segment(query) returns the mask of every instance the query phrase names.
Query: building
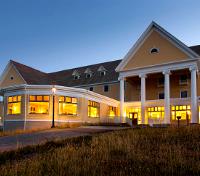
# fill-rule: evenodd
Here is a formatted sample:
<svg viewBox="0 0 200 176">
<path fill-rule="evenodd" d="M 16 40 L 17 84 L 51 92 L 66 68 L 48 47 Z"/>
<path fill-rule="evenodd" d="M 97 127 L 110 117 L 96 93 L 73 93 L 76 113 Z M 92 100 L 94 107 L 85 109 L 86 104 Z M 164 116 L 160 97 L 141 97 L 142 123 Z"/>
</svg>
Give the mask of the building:
<svg viewBox="0 0 200 176">
<path fill-rule="evenodd" d="M 49 127 L 52 122 L 53 113 L 54 115 L 56 124 L 71 122 L 87 123 L 100 123 L 98 122 L 141 124 L 176 124 L 179 118 L 181 124 L 199 123 L 199 111 L 200 79 L 198 76 L 198 72 L 200 57 L 200 45 L 189 47 L 184 44 L 156 23 L 152 22 L 122 60 L 113 61 L 51 73 L 46 73 L 11 60 L 6 67 L 1 77 L 0 86 L 3 99 L 1 112 L 2 122 L 5 130 L 21 128 L 27 129 L 32 128 Z"/>
</svg>

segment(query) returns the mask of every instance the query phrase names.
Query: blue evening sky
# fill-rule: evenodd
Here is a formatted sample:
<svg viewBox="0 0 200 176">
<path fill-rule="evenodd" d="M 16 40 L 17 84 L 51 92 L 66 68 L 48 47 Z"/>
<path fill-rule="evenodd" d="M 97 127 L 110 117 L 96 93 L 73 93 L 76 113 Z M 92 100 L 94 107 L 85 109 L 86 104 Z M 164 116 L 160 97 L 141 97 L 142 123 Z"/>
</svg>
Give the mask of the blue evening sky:
<svg viewBox="0 0 200 176">
<path fill-rule="evenodd" d="M 190 46 L 200 44 L 200 0 L 0 0 L 0 71 L 1 73 L 9 60 L 12 59 L 46 72 L 50 72 L 80 66 L 118 59 L 122 58 L 150 23 L 153 20 L 159 24 L 186 44 Z"/>
</svg>

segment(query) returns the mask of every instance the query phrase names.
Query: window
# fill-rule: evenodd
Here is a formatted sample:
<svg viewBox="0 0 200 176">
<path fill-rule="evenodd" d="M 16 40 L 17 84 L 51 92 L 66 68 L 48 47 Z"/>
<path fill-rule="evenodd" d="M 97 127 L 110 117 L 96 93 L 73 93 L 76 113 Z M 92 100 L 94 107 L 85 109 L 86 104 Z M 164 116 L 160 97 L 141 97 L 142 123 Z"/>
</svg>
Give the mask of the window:
<svg viewBox="0 0 200 176">
<path fill-rule="evenodd" d="M 178 117 L 181 117 L 180 120 L 189 120 L 191 115 L 190 106 L 191 105 L 182 105 L 178 106 L 172 106 L 171 110 L 172 116 L 172 120 L 178 120 L 177 116 Z"/>
<path fill-rule="evenodd" d="M 59 114 L 62 115 L 77 115 L 77 98 L 73 97 L 69 97 L 61 96 L 59 98 Z"/>
<path fill-rule="evenodd" d="M 181 91 L 180 93 L 180 97 L 183 98 L 187 98 L 188 96 L 188 92 L 186 91 Z"/>
<path fill-rule="evenodd" d="M 89 90 L 92 91 L 95 89 L 92 87 L 90 87 Z"/>
<path fill-rule="evenodd" d="M 148 118 L 153 119 L 159 119 L 157 120 L 162 119 L 164 118 L 164 107 L 150 107 L 146 110 L 148 110 Z"/>
<path fill-rule="evenodd" d="M 10 114 L 8 115 L 13 114 L 21 114 L 21 96 L 9 96 L 8 99 L 7 114 Z"/>
<path fill-rule="evenodd" d="M 112 106 L 109 106 L 109 117 L 113 117 L 117 115 L 117 108 Z"/>
<path fill-rule="evenodd" d="M 158 86 L 161 87 L 159 86 L 164 86 L 164 77 L 160 77 L 162 78 L 158 78 Z"/>
<path fill-rule="evenodd" d="M 151 54 L 155 54 L 159 52 L 159 49 L 157 48 L 152 48 L 150 51 Z"/>
<path fill-rule="evenodd" d="M 47 95 L 30 95 L 29 98 L 29 113 L 32 114 L 48 114 L 49 112 L 49 96 Z"/>
<path fill-rule="evenodd" d="M 159 93 L 159 99 L 164 99 L 164 93 L 162 92 L 163 93 Z"/>
<path fill-rule="evenodd" d="M 104 92 L 108 92 L 109 90 L 109 86 L 108 85 L 104 85 Z"/>
<path fill-rule="evenodd" d="M 181 75 L 179 81 L 180 84 L 187 84 L 187 81 L 188 83 L 187 75 Z"/>
<path fill-rule="evenodd" d="M 90 101 L 89 99 L 88 104 L 88 116 L 91 117 L 99 117 L 100 111 L 100 104 L 94 101 Z"/>
<path fill-rule="evenodd" d="M 79 75 L 75 75 L 74 78 L 74 80 L 80 79 L 80 76 Z"/>
<path fill-rule="evenodd" d="M 92 77 L 92 74 L 91 73 L 87 73 L 86 76 L 86 78 L 88 78 Z"/>
<path fill-rule="evenodd" d="M 105 76 L 106 75 L 106 71 L 100 71 L 100 76 Z"/>
</svg>

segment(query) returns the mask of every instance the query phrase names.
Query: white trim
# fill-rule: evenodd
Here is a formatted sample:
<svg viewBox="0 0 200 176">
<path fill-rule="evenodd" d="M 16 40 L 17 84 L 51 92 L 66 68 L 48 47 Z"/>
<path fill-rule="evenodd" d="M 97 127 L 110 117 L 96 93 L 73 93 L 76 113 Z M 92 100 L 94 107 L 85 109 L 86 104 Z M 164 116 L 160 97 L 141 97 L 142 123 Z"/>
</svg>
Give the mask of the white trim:
<svg viewBox="0 0 200 176">
<path fill-rule="evenodd" d="M 168 70 L 172 71 L 177 70 L 188 69 L 192 66 L 193 66 L 197 67 L 197 63 L 196 59 L 194 60 L 187 60 L 179 62 L 174 62 L 160 65 L 156 65 L 147 67 L 140 68 L 128 71 L 120 72 L 119 77 L 119 78 L 122 77 L 126 77 L 137 76 L 143 74 L 160 73 L 164 72 L 162 71 L 164 70 Z"/>
<path fill-rule="evenodd" d="M 144 42 L 148 37 L 154 30 L 158 32 L 163 36 L 169 40 L 167 41 L 169 41 L 173 44 L 180 49 L 190 57 L 188 58 L 192 58 L 199 57 L 199 55 L 193 51 L 183 43 L 168 32 L 156 23 L 153 20 L 152 22 L 142 34 L 136 42 L 125 56 L 121 62 L 117 67 L 115 70 L 118 72 L 122 71 L 127 64 Z"/>
<path fill-rule="evenodd" d="M 24 82 L 26 85 L 27 83 L 20 73 L 19 71 L 13 63 L 12 62 L 13 67 L 15 70 L 19 75 Z"/>
<path fill-rule="evenodd" d="M 82 97 L 89 100 L 95 101 L 101 103 L 108 104 L 108 105 L 116 107 L 119 106 L 119 101 L 96 93 L 85 89 L 68 87 L 61 86 L 57 86 L 56 84 L 55 88 L 57 89 L 56 94 L 57 95 L 69 96 L 79 98 L 77 97 Z M 17 95 L 26 94 L 26 93 L 30 95 L 30 94 L 37 95 L 50 95 L 52 94 L 51 90 L 52 86 L 50 85 L 19 85 L 17 86 L 13 86 L 6 88 L 0 90 L 2 91 L 6 91 L 5 94 L 5 96 Z M 25 87 L 26 89 L 28 91 L 25 91 Z"/>
<path fill-rule="evenodd" d="M 179 94 L 181 99 L 184 98 L 188 98 L 188 89 L 180 89 L 180 90 Z M 187 97 L 181 97 L 181 92 L 184 92 L 182 91 L 187 91 Z"/>
</svg>

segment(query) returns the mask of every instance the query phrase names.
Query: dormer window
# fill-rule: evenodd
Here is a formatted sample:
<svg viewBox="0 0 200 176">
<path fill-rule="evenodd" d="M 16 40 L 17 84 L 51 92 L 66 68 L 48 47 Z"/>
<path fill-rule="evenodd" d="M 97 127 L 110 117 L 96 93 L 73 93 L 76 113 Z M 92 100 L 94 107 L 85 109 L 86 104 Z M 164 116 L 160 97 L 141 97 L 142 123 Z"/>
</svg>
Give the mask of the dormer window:
<svg viewBox="0 0 200 176">
<path fill-rule="evenodd" d="M 92 69 L 87 68 L 84 73 L 86 74 L 86 78 L 88 78 L 92 77 L 93 73 L 91 70 Z"/>
<path fill-rule="evenodd" d="M 150 51 L 151 54 L 155 54 L 159 53 L 159 49 L 157 48 L 152 48 Z"/>
<path fill-rule="evenodd" d="M 92 77 L 92 74 L 88 73 L 90 74 L 86 74 L 86 78 L 88 78 Z"/>
<path fill-rule="evenodd" d="M 106 74 L 106 72 L 105 71 L 101 71 L 100 74 L 100 76 L 105 76 Z"/>
<path fill-rule="evenodd" d="M 74 78 L 74 80 L 80 79 L 80 72 L 79 74 L 78 70 L 74 70 L 72 74 L 72 75 Z"/>
<path fill-rule="evenodd" d="M 80 76 L 79 75 L 75 75 L 74 78 L 74 80 L 76 80 L 80 79 Z"/>
<path fill-rule="evenodd" d="M 97 71 L 99 72 L 100 76 L 105 76 L 106 75 L 106 71 L 108 71 L 103 67 L 105 66 L 100 66 Z"/>
</svg>

